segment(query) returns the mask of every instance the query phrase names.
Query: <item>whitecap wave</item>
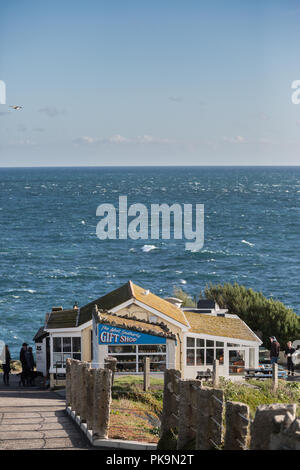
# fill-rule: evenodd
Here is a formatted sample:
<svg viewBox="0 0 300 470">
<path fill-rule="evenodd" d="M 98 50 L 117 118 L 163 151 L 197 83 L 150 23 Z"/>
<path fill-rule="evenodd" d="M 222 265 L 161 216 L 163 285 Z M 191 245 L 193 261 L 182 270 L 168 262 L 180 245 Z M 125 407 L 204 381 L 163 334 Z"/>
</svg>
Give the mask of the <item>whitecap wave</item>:
<svg viewBox="0 0 300 470">
<path fill-rule="evenodd" d="M 155 249 L 156 249 L 158 248 L 154 245 L 145 245 L 141 248 L 143 252 L 147 252 L 151 251 Z"/>
<path fill-rule="evenodd" d="M 248 245 L 252 247 L 253 246 L 255 246 L 255 244 L 250 242 L 246 240 L 243 240 L 240 242 Z"/>
</svg>

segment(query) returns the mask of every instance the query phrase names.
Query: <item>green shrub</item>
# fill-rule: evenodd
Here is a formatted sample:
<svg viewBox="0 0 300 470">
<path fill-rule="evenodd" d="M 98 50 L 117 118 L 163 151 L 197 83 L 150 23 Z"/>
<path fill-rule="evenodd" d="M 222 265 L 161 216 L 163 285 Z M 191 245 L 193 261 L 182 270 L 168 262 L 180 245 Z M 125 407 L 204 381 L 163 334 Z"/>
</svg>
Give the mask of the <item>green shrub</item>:
<svg viewBox="0 0 300 470">
<path fill-rule="evenodd" d="M 226 283 L 223 285 L 219 284 L 215 285 L 211 284 L 206 286 L 204 292 L 206 298 L 216 301 L 221 308 L 227 308 L 230 313 L 238 315 L 253 331 L 262 331 L 262 340 L 265 345 L 269 347 L 269 336 L 275 336 L 283 348 L 290 339 L 292 341 L 300 338 L 300 318 L 293 310 L 288 308 L 281 301 L 266 298 L 261 292 L 257 292 L 242 285 Z"/>
</svg>

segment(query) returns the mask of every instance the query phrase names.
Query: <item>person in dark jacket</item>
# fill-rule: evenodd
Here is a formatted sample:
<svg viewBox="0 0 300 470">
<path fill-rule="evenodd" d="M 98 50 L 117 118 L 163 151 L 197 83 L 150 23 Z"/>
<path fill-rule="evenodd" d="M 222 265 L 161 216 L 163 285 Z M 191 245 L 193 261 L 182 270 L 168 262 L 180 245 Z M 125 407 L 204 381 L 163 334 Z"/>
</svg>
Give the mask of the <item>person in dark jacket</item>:
<svg viewBox="0 0 300 470">
<path fill-rule="evenodd" d="M 278 360 L 280 349 L 280 345 L 275 336 L 271 336 L 273 337 L 270 337 L 271 345 L 270 354 L 270 358 L 271 364 L 279 362 L 278 361 Z"/>
<path fill-rule="evenodd" d="M 27 381 L 27 385 L 34 385 L 34 378 L 33 374 L 34 368 L 34 359 L 32 349 L 32 347 L 30 347 L 26 350 L 25 355 L 25 357 L 27 369 L 28 370 Z"/>
<path fill-rule="evenodd" d="M 11 358 L 8 345 L 5 345 L 5 363 L 3 363 L 3 381 L 5 385 L 9 385 L 9 374 L 11 369 L 10 364 Z"/>
<path fill-rule="evenodd" d="M 296 350 L 292 347 L 292 343 L 290 340 L 287 344 L 287 348 L 285 349 L 284 354 L 287 359 L 288 376 L 289 375 L 295 376 L 294 375 L 294 364 L 292 359 L 292 355 Z"/>
<path fill-rule="evenodd" d="M 23 343 L 20 352 L 20 361 L 22 366 L 21 379 L 22 384 L 23 384 L 24 387 L 28 381 L 29 370 L 28 368 L 26 359 L 27 343 Z"/>
</svg>

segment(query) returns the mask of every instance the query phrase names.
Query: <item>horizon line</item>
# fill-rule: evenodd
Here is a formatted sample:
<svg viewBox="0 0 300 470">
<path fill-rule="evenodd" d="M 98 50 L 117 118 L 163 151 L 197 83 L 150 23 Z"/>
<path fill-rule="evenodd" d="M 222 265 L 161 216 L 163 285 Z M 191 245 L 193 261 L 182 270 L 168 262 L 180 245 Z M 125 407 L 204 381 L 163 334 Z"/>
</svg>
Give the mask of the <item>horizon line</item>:
<svg viewBox="0 0 300 470">
<path fill-rule="evenodd" d="M 119 165 L 38 165 L 16 166 L 1 166 L 0 164 L 0 169 L 43 169 L 55 169 L 62 168 L 60 169 L 73 168 L 158 168 L 156 167 L 165 168 L 225 168 L 285 168 L 296 168 L 300 167 L 300 165 L 295 164 L 279 165 L 264 164 L 258 165 L 237 165 L 233 164 L 223 165 L 195 165 L 191 164 L 185 165 L 169 165 L 165 164 L 150 165 L 137 165 L 133 164 L 125 165 L 121 164 Z"/>
</svg>

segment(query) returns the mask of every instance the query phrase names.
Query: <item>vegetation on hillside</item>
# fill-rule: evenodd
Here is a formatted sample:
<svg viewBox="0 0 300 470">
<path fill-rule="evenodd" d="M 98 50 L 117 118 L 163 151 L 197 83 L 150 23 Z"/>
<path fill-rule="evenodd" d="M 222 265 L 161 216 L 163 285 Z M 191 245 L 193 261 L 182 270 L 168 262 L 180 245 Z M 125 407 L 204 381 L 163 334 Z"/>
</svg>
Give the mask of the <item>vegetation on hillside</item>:
<svg viewBox="0 0 300 470">
<path fill-rule="evenodd" d="M 251 417 L 254 418 L 255 413 L 257 406 L 265 404 L 282 403 L 296 403 L 298 407 L 297 411 L 297 415 L 300 415 L 300 383 L 294 382 L 287 382 L 283 380 L 278 380 L 278 389 L 273 392 L 273 384 L 271 379 L 258 380 L 256 379 L 251 379 L 244 383 L 236 382 L 221 377 L 219 388 L 223 388 L 225 401 L 235 401 L 244 403 L 249 405 Z M 206 384 L 212 387 L 212 382 Z"/>
<path fill-rule="evenodd" d="M 182 300 L 182 307 L 195 307 L 197 306 L 197 302 L 182 289 L 179 287 L 175 286 L 174 289 L 174 294 L 178 299 Z"/>
<path fill-rule="evenodd" d="M 144 392 L 142 387 L 143 383 L 143 377 L 137 376 L 120 376 L 115 378 L 112 394 L 112 405 L 110 422 L 109 437 L 114 438 L 138 440 L 149 442 L 159 442 L 159 449 L 166 450 L 176 449 L 177 441 L 177 430 L 175 429 L 160 437 L 160 422 L 163 404 L 163 390 L 164 382 L 162 378 L 151 377 L 151 386 L 149 391 Z M 297 414 L 300 415 L 300 383 L 280 380 L 277 391 L 273 391 L 272 379 L 259 380 L 253 379 L 243 382 L 235 382 L 221 377 L 219 387 L 223 389 L 225 401 L 232 401 L 245 403 L 249 406 L 251 416 L 253 420 L 257 406 L 264 404 L 283 403 L 294 403 L 298 405 Z M 211 382 L 206 382 L 205 386 L 213 386 Z"/>
<path fill-rule="evenodd" d="M 300 317 L 293 310 L 288 308 L 281 301 L 266 298 L 261 292 L 257 292 L 251 289 L 237 283 L 231 284 L 226 282 L 224 285 L 220 284 L 211 284 L 206 286 L 203 293 L 200 293 L 200 298 L 205 298 L 215 300 L 221 308 L 227 308 L 230 313 L 238 315 L 251 329 L 262 333 L 262 340 L 265 345 L 269 347 L 269 336 L 275 336 L 283 347 L 290 340 L 300 339 Z M 191 297 L 179 288 L 174 288 L 177 297 L 183 300 L 183 306 L 196 306 Z"/>
<path fill-rule="evenodd" d="M 254 291 L 236 283 L 232 284 L 226 283 L 223 285 L 219 284 L 215 285 L 211 284 L 205 288 L 204 293 L 206 298 L 215 300 L 221 308 L 228 308 L 229 312 L 237 315 L 245 321 L 252 330 L 261 331 L 264 344 L 269 345 L 269 336 L 275 336 L 283 348 L 289 340 L 295 340 L 300 338 L 300 318 L 293 310 L 288 308 L 280 301 L 266 298 L 261 292 Z"/>
</svg>

